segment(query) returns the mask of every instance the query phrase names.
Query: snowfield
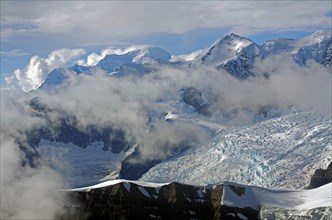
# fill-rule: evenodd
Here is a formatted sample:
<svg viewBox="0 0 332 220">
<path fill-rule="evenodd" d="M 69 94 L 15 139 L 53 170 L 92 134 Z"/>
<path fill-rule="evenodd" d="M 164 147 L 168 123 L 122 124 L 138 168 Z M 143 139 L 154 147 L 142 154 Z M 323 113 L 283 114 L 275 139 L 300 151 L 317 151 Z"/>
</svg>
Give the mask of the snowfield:
<svg viewBox="0 0 332 220">
<path fill-rule="evenodd" d="M 257 209 L 263 206 L 271 206 L 281 208 L 297 210 L 305 210 L 317 208 L 322 207 L 328 207 L 332 205 L 332 183 L 327 184 L 318 188 L 309 190 L 277 190 L 269 189 L 253 186 L 247 186 L 231 183 L 225 183 L 221 204 L 229 206 L 242 208 L 249 207 L 255 209 Z M 242 194 L 234 192 L 231 188 L 243 188 L 244 190 Z"/>
</svg>

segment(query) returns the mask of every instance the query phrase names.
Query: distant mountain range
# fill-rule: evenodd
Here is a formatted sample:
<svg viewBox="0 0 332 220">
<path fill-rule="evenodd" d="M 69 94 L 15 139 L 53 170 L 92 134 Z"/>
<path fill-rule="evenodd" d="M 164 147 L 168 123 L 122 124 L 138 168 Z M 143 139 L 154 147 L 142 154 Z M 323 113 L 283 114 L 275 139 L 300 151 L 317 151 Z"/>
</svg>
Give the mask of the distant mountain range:
<svg viewBox="0 0 332 220">
<path fill-rule="evenodd" d="M 195 69 L 203 67 L 210 67 L 226 71 L 230 74 L 238 78 L 244 79 L 255 75 L 254 67 L 256 62 L 274 55 L 284 55 L 293 57 L 294 61 L 304 66 L 308 60 L 313 60 L 329 68 L 332 66 L 332 42 L 331 31 L 317 31 L 311 35 L 301 39 L 283 39 L 269 40 L 260 45 L 257 44 L 251 40 L 232 33 L 225 36 L 214 42 L 207 51 L 203 50 L 195 59 L 187 61 L 172 61 L 171 54 L 161 48 L 152 46 L 134 46 L 129 50 L 122 54 L 109 54 L 102 58 L 96 65 L 88 66 L 76 65 L 72 67 L 56 69 L 49 73 L 44 82 L 38 87 L 45 88 L 50 88 L 50 86 L 60 84 L 69 77 L 68 74 L 93 74 L 94 71 L 101 70 L 110 75 L 119 77 L 129 75 L 140 75 L 145 74 L 160 68 L 164 65 L 171 66 L 175 68 Z"/>
</svg>

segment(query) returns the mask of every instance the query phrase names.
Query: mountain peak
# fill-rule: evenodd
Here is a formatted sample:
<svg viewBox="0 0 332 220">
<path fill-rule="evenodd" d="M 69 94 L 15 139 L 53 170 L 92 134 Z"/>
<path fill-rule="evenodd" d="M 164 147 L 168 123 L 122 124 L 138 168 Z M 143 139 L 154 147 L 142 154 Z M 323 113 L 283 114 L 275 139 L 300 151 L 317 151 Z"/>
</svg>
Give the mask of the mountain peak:
<svg viewBox="0 0 332 220">
<path fill-rule="evenodd" d="M 171 56 L 168 52 L 163 49 L 159 47 L 153 46 L 148 46 L 146 47 L 136 51 L 138 51 L 138 53 L 133 59 L 134 62 L 144 62 L 144 59 L 149 58 L 154 60 L 158 60 L 167 61 L 169 60 Z"/>
<path fill-rule="evenodd" d="M 139 45 L 135 46 L 132 46 L 117 53 L 109 54 L 107 55 L 102 59 L 98 62 L 97 66 L 104 70 L 108 72 L 112 72 L 121 67 L 122 65 L 135 63 L 136 64 L 142 64 L 146 63 L 151 60 L 155 60 L 168 61 L 171 57 L 171 56 L 168 52 L 163 49 L 159 47 L 146 45 Z"/>
<path fill-rule="evenodd" d="M 252 44 L 254 44 L 254 42 L 246 38 L 233 33 L 229 33 L 231 34 L 228 34 L 214 42 L 210 48 L 209 47 L 208 54 L 210 51 L 210 54 L 212 50 L 217 50 L 221 49 L 222 50 L 226 50 L 232 53 L 233 55 L 231 56 L 233 56 L 238 53 L 244 48 Z"/>
<path fill-rule="evenodd" d="M 317 31 L 307 37 L 303 38 L 305 40 L 312 41 L 316 43 L 319 43 L 325 41 L 330 41 L 332 37 L 332 31 L 326 30 L 320 30 L 322 31 Z"/>
<path fill-rule="evenodd" d="M 241 36 L 234 33 L 228 33 L 230 34 L 226 34 L 222 39 L 243 39 L 250 40 L 246 38 Z"/>
<path fill-rule="evenodd" d="M 230 33 L 221 38 L 214 42 L 210 48 L 208 49 L 207 53 L 202 56 L 200 62 L 209 65 L 211 64 L 216 66 L 218 68 L 222 67 L 230 63 L 233 63 L 241 60 L 250 66 L 253 64 L 253 60 L 260 54 L 260 49 L 258 45 L 252 41 L 246 38 L 233 33 Z M 234 70 L 231 72 L 235 75 L 238 74 L 233 71 L 240 71 L 240 76 L 245 71 L 239 70 L 234 66 L 229 68 Z M 243 75 L 251 75 L 247 73 Z"/>
</svg>

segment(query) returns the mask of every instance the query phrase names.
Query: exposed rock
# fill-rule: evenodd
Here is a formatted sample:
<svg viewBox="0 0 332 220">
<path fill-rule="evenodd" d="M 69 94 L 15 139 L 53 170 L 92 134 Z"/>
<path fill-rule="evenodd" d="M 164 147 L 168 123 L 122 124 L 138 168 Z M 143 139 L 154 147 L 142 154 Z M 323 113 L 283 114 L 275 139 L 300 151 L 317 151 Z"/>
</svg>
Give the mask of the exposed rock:
<svg viewBox="0 0 332 220">
<path fill-rule="evenodd" d="M 239 208 L 229 207 L 221 205 L 221 200 L 223 192 L 223 185 L 219 185 L 212 187 L 202 187 L 173 183 L 159 187 L 145 187 L 132 183 L 124 182 L 102 188 L 92 189 L 87 192 L 70 192 L 70 195 L 73 199 L 73 204 L 67 207 L 67 215 L 58 217 L 61 219 L 71 218 L 80 219 L 172 219 L 243 219 L 244 216 L 248 219 L 257 219 L 258 211 L 251 208 Z"/>
<path fill-rule="evenodd" d="M 192 106 L 199 114 L 208 115 L 210 114 L 208 107 L 208 104 L 204 99 L 202 92 L 194 88 L 188 87 L 190 88 L 184 88 L 181 90 L 182 92 L 181 96 L 185 104 Z"/>
<path fill-rule="evenodd" d="M 308 189 L 316 188 L 326 184 L 332 182 L 332 164 L 331 162 L 325 171 L 324 169 L 320 169 L 316 170 L 314 174 L 311 178 L 311 181 L 308 187 Z"/>
</svg>

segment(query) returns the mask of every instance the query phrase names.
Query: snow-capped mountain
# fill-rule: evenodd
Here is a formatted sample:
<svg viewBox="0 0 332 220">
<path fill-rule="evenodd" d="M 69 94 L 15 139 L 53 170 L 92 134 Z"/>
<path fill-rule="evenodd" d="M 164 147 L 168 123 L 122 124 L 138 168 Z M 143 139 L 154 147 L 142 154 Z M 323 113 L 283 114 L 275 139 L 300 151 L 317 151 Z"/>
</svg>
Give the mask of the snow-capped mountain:
<svg viewBox="0 0 332 220">
<path fill-rule="evenodd" d="M 163 61 L 165 62 L 169 60 L 171 56 L 168 52 L 161 48 L 157 47 L 147 47 L 140 49 L 131 51 L 124 54 L 113 54 L 107 55 L 95 66 L 101 69 L 110 73 L 111 73 L 118 70 L 122 65 L 129 64 L 142 64 L 147 63 L 152 60 L 157 61 Z"/>
<path fill-rule="evenodd" d="M 159 47 L 147 46 L 133 46 L 121 51 L 121 53 L 114 53 L 106 55 L 96 64 L 91 66 L 76 65 L 66 70 L 74 74 L 85 73 L 89 73 L 100 70 L 115 76 L 125 76 L 130 75 L 139 76 L 151 72 L 160 68 L 160 65 L 164 65 L 182 69 L 184 68 L 195 69 L 203 67 L 211 67 L 220 70 L 225 70 L 234 77 L 243 79 L 255 75 L 254 68 L 256 62 L 274 55 L 285 55 L 293 57 L 295 61 L 301 65 L 305 64 L 308 60 L 313 60 L 327 67 L 331 67 L 332 53 L 332 44 L 331 31 L 317 31 L 311 35 L 301 39 L 282 39 L 269 40 L 261 45 L 258 45 L 249 39 L 237 35 L 233 33 L 227 35 L 214 42 L 206 52 L 203 48 L 196 54 L 194 59 L 182 59 L 180 63 L 177 59 L 171 59 L 171 54 Z M 61 84 L 66 78 L 64 73 L 65 69 L 56 69 L 49 73 L 46 79 L 41 85 L 45 84 L 56 85 Z"/>
<path fill-rule="evenodd" d="M 242 37 L 232 33 L 216 41 L 208 50 L 205 54 L 198 58 L 194 61 L 194 65 L 210 65 L 215 67 L 218 69 L 223 69 L 225 70 L 234 76 L 240 78 L 246 78 L 250 76 L 254 75 L 251 71 L 254 65 L 255 59 L 261 59 L 264 55 L 258 45 L 252 41 L 246 38 Z"/>
<path fill-rule="evenodd" d="M 126 49 L 120 53 L 109 54 L 102 58 L 97 64 L 93 65 L 82 65 L 76 64 L 72 67 L 68 68 L 57 68 L 53 70 L 48 74 L 46 78 L 37 88 L 46 89 L 51 89 L 57 85 L 60 85 L 67 80 L 71 76 L 75 77 L 75 75 L 82 74 L 91 74 L 96 71 L 102 71 L 108 74 L 112 75 L 116 77 L 121 77 L 129 75 L 139 76 L 151 72 L 157 68 L 159 63 L 163 63 L 168 62 L 171 57 L 169 53 L 160 47 L 146 46 L 138 46 L 130 47 Z"/>
</svg>

